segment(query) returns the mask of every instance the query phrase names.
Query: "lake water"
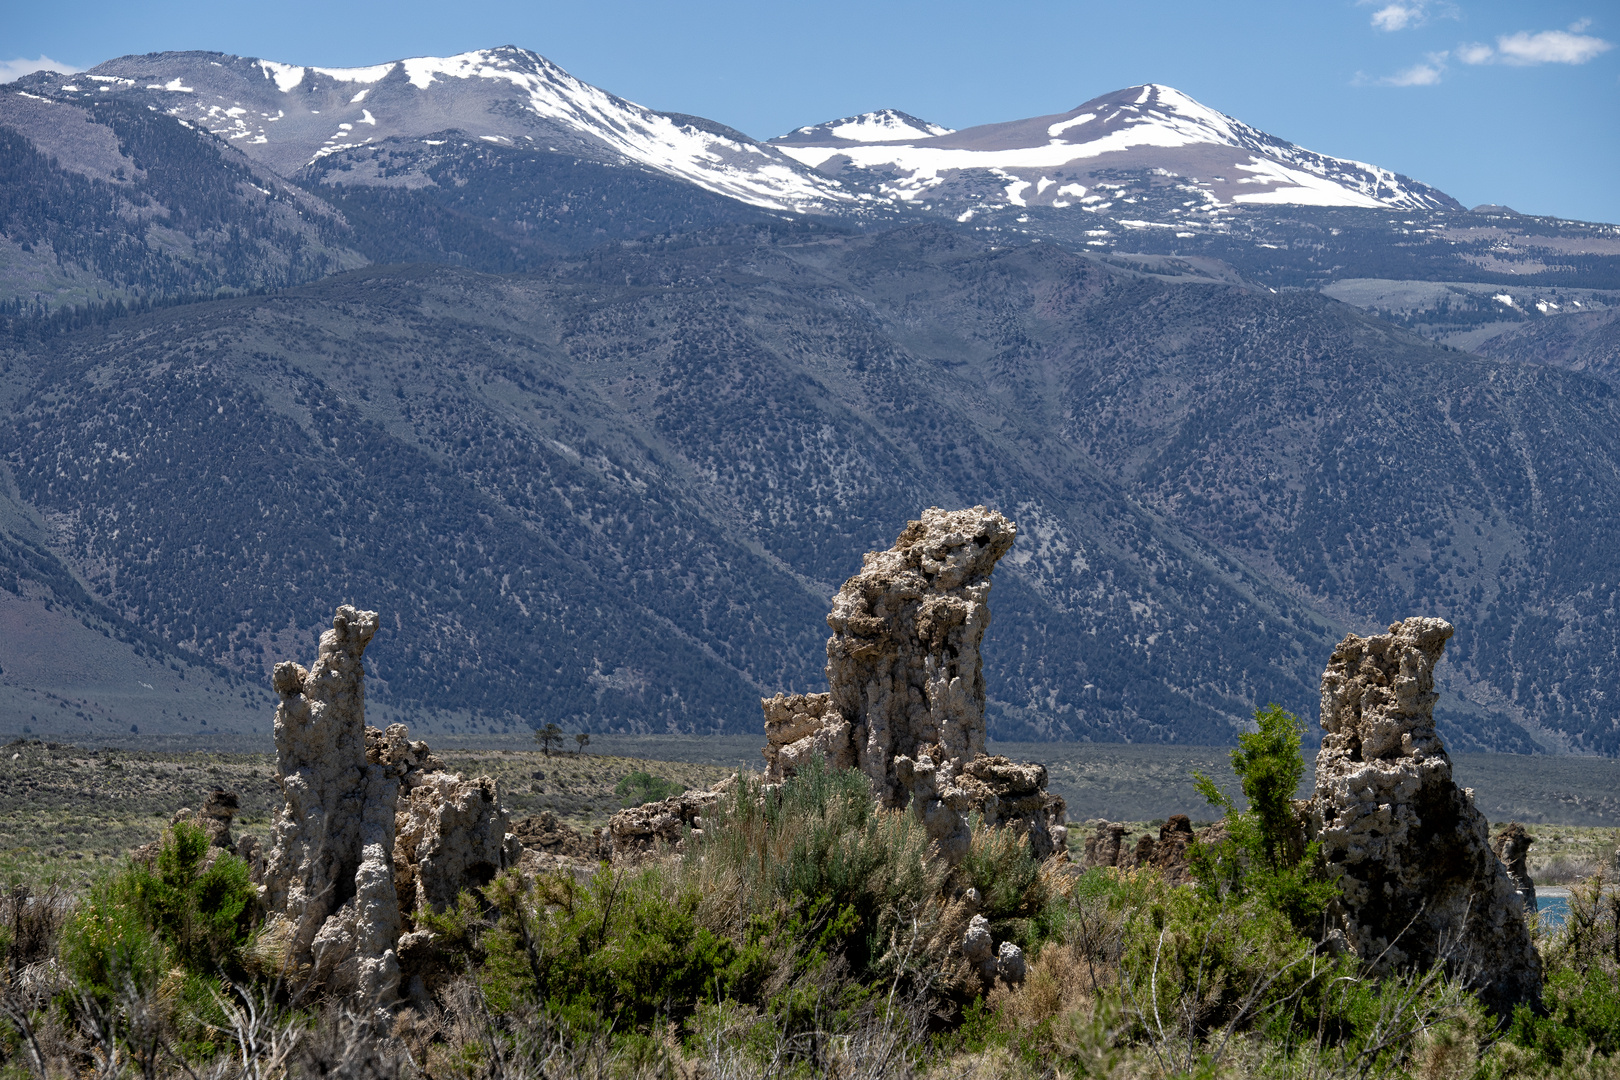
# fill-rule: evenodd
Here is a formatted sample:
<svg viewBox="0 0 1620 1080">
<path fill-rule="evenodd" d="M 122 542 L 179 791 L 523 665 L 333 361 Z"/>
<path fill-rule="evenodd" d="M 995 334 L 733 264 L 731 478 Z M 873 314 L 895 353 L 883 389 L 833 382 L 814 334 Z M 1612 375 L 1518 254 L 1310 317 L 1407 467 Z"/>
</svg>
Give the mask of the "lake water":
<svg viewBox="0 0 1620 1080">
<path fill-rule="evenodd" d="M 1538 912 L 1542 925 L 1548 928 L 1561 927 L 1567 919 L 1569 910 L 1568 899 L 1566 895 L 1553 895 L 1537 894 Z"/>
</svg>

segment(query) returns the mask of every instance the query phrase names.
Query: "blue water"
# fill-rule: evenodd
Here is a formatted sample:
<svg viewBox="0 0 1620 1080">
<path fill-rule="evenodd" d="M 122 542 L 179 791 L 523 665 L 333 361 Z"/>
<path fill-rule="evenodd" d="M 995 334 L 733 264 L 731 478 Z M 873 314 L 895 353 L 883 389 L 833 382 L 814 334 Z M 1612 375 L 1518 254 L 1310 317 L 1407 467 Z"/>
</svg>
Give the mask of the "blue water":
<svg viewBox="0 0 1620 1080">
<path fill-rule="evenodd" d="M 1567 897 L 1538 895 L 1537 899 L 1538 911 L 1542 926 L 1549 929 L 1562 926 L 1568 917 L 1569 907 Z"/>
</svg>

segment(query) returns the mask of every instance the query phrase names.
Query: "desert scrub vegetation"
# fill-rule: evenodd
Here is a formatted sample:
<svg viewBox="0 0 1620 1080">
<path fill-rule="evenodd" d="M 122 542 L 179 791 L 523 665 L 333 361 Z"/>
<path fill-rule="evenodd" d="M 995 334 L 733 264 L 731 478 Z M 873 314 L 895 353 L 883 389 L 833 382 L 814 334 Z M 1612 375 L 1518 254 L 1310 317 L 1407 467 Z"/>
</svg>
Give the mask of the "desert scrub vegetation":
<svg viewBox="0 0 1620 1080">
<path fill-rule="evenodd" d="M 264 942 L 247 866 L 184 823 L 170 827 L 150 864 L 124 860 L 72 894 L 59 885 L 20 882 L 0 896 L 0 1072 L 9 1077 L 398 1077 L 805 1078 L 1354 1077 L 1620 1077 L 1620 905 L 1601 877 L 1574 890 L 1565 924 L 1536 930 L 1548 978 L 1543 1008 L 1494 1019 L 1443 967 L 1374 978 L 1356 958 L 1322 946 L 1320 908 L 1332 896 L 1308 846 L 1294 842 L 1275 792 L 1291 790 L 1298 731 L 1280 710 L 1241 743 L 1235 765 L 1248 805 L 1224 800 L 1225 837 L 1199 852 L 1192 885 L 1173 888 L 1154 873 L 1036 863 L 1019 836 L 974 822 L 968 855 L 953 869 L 936 858 L 916 816 L 878 807 L 863 775 L 814 762 L 776 789 L 744 775 L 682 846 L 639 864 L 530 875 L 510 870 L 422 921 L 436 933 L 437 972 L 408 1003 L 385 1012 L 290 983 L 276 967 L 274 942 Z M 1029 962 L 1021 982 L 988 981 L 963 957 L 963 933 L 982 914 L 997 941 L 1017 942 Z"/>
</svg>

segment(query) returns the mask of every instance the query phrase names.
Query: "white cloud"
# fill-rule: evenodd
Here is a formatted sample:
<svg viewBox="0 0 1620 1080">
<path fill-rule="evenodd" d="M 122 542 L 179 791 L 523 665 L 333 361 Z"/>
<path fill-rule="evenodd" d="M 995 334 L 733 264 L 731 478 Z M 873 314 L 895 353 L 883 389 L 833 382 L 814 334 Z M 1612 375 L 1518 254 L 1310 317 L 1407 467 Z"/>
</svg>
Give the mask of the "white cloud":
<svg viewBox="0 0 1620 1080">
<path fill-rule="evenodd" d="M 1449 52 L 1443 51 L 1427 54 L 1426 60 L 1394 74 L 1374 78 L 1358 72 L 1354 80 L 1355 85 L 1372 85 L 1394 87 L 1431 86 L 1441 82 Z"/>
<path fill-rule="evenodd" d="M 1420 63 L 1395 74 L 1378 79 L 1378 85 L 1404 87 L 1437 85 L 1441 80 L 1443 66 L 1430 63 Z"/>
<path fill-rule="evenodd" d="M 1360 6 L 1381 5 L 1371 14 L 1371 25 L 1376 29 L 1388 32 L 1394 32 L 1424 25 L 1432 18 L 1442 17 L 1455 18 L 1459 14 L 1456 5 L 1448 0 L 1356 0 Z"/>
<path fill-rule="evenodd" d="M 1526 32 L 1502 36 L 1497 39 L 1497 51 L 1502 63 L 1525 66 L 1547 63 L 1582 64 L 1613 48 L 1613 44 L 1597 37 L 1565 31 L 1551 30 L 1533 34 Z"/>
<path fill-rule="evenodd" d="M 43 55 L 33 60 L 22 58 L 10 60 L 0 60 L 0 83 L 9 83 L 25 75 L 38 71 L 51 71 L 67 74 L 77 73 L 82 69 L 53 60 Z"/>
<path fill-rule="evenodd" d="M 1457 58 L 1467 64 L 1499 63 L 1514 66 L 1532 66 L 1546 63 L 1583 64 L 1614 47 L 1612 42 L 1582 32 L 1591 25 L 1591 20 L 1584 18 L 1570 25 L 1567 30 L 1550 30 L 1533 33 L 1526 31 L 1498 37 L 1495 47 L 1477 42 L 1460 45 L 1456 51 Z"/>
<path fill-rule="evenodd" d="M 1375 28 L 1392 32 L 1404 29 L 1422 16 L 1419 7 L 1395 3 L 1374 12 L 1371 18 L 1372 24 Z"/>
</svg>

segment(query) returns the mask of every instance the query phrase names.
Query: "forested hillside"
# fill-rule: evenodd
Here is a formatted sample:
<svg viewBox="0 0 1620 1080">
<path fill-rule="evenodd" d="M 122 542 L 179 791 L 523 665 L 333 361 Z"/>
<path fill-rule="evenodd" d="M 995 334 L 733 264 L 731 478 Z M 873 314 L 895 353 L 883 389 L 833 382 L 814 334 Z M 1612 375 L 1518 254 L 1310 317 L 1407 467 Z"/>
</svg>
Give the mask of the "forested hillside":
<svg viewBox="0 0 1620 1080">
<path fill-rule="evenodd" d="M 1485 360 L 1437 347 L 1325 298 L 1129 274 L 1043 244 L 996 249 L 938 225 L 864 237 L 786 227 L 730 229 L 603 249 L 522 278 L 448 269 L 372 270 L 285 292 L 157 312 L 13 354 L 17 392 L 2 444 L 21 500 L 54 525 L 55 547 L 109 609 L 181 650 L 256 678 L 340 601 L 364 602 L 385 613 L 374 656 L 377 699 L 395 708 L 465 710 L 496 726 L 548 721 L 601 730 L 754 730 L 757 695 L 818 686 L 827 598 L 867 550 L 885 547 L 922 506 L 988 503 L 1017 520 L 1022 534 L 997 578 L 985 655 L 995 735 L 1216 742 L 1265 700 L 1309 712 L 1320 668 L 1340 633 L 1423 612 L 1458 623 L 1445 721 L 1453 745 L 1528 750 L 1540 742 L 1614 752 L 1601 668 L 1615 648 L 1611 557 L 1600 541 L 1616 511 L 1615 399 L 1607 383 L 1585 375 Z"/>
</svg>

